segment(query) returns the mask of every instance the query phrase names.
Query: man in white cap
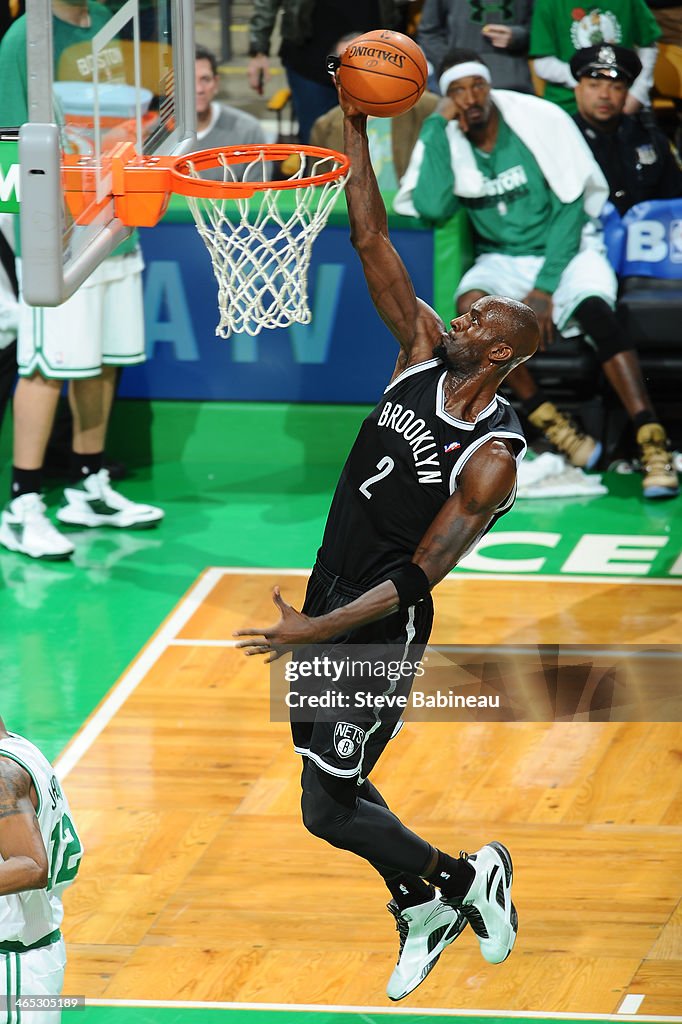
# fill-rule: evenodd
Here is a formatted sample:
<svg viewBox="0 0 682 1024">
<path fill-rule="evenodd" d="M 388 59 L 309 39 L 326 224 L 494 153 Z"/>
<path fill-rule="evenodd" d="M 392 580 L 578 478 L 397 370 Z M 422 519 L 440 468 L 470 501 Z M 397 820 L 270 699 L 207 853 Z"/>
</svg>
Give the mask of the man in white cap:
<svg viewBox="0 0 682 1024">
<path fill-rule="evenodd" d="M 638 203 L 652 200 L 682 197 L 682 169 L 678 153 L 665 134 L 653 123 L 650 112 L 630 115 L 624 113 L 629 89 L 641 71 L 641 61 L 633 50 L 620 46 L 598 45 L 577 51 L 570 62 L 571 71 L 576 81 L 575 96 L 579 112 L 573 117 L 607 180 L 610 189 L 609 198 L 621 215 Z"/>
</svg>

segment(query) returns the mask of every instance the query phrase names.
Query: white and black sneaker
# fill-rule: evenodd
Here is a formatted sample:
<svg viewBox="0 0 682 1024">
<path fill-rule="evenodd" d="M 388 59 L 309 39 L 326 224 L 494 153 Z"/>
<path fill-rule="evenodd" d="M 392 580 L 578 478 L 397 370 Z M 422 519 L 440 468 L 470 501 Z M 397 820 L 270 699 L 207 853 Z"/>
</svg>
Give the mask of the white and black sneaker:
<svg viewBox="0 0 682 1024">
<path fill-rule="evenodd" d="M 74 545 L 56 529 L 45 514 L 46 507 L 39 493 L 31 492 L 22 494 L 10 501 L 2 512 L 0 519 L 0 544 L 9 550 L 27 555 L 32 558 L 50 560 L 61 560 L 69 558 L 74 550 Z"/>
<path fill-rule="evenodd" d="M 501 963 L 509 956 L 515 943 L 518 927 L 518 916 L 511 898 L 511 887 L 513 875 L 512 860 L 508 850 L 500 842 L 491 842 L 471 856 L 463 852 L 459 855 L 468 862 L 474 870 L 475 875 L 465 895 L 461 897 L 441 896 L 441 900 L 447 905 L 459 910 L 465 916 L 479 940 L 482 955 L 489 963 Z"/>
<path fill-rule="evenodd" d="M 64 490 L 64 503 L 57 513 L 57 519 L 62 523 L 76 526 L 93 527 L 108 526 L 122 529 L 151 527 L 157 524 L 164 516 L 163 510 L 154 506 L 131 501 L 111 487 L 109 473 L 105 468 L 98 472 L 91 474 L 82 481 Z"/>
<path fill-rule="evenodd" d="M 387 986 L 387 996 L 394 1001 L 402 999 L 417 987 L 427 976 L 436 964 L 443 950 L 458 937 L 467 924 L 467 918 L 456 909 L 447 905 L 434 895 L 433 900 L 402 910 L 393 899 L 386 906 L 395 919 L 400 941 L 399 958 Z"/>
</svg>

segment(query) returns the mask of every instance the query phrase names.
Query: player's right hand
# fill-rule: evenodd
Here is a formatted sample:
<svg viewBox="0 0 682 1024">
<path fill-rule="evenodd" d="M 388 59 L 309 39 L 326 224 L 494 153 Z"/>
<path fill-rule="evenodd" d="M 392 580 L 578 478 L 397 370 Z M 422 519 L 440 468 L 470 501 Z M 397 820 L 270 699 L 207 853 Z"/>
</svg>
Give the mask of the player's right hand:
<svg viewBox="0 0 682 1024">
<path fill-rule="evenodd" d="M 449 121 L 456 120 L 458 121 L 460 127 L 464 132 L 463 123 L 463 119 L 458 116 L 456 107 L 452 99 L 447 95 L 441 97 L 437 105 L 435 112 L 439 114 Z"/>
<path fill-rule="evenodd" d="M 235 631 L 234 636 L 251 638 L 238 642 L 237 647 L 243 649 L 246 655 L 267 655 L 266 664 L 274 661 L 297 645 L 316 643 L 321 639 L 315 620 L 297 611 L 282 598 L 279 586 L 274 586 L 273 591 L 273 601 L 280 612 L 280 619 L 275 625 L 264 629 L 250 628 Z"/>
<path fill-rule="evenodd" d="M 510 46 L 512 39 L 512 30 L 510 26 L 498 24 L 487 24 L 482 29 L 482 33 L 487 40 L 495 47 L 504 49 Z"/>
</svg>

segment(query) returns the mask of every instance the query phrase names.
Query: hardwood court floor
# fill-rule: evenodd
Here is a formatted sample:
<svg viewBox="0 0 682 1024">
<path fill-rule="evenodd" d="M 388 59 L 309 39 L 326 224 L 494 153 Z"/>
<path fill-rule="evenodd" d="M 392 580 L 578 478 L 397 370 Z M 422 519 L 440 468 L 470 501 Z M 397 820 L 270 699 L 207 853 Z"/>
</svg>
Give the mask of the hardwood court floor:
<svg viewBox="0 0 682 1024">
<path fill-rule="evenodd" d="M 299 823 L 298 761 L 291 751 L 287 724 L 268 722 L 268 674 L 262 663 L 224 645 L 236 627 L 271 622 L 270 587 L 280 581 L 287 599 L 299 606 L 306 578 L 277 571 L 247 575 L 211 570 L 130 670 L 138 685 L 67 774 L 66 786 L 87 850 L 79 878 L 68 897 L 66 927 L 70 956 L 65 991 L 106 998 L 382 1005 L 398 946 L 382 883 L 364 863 L 309 836 Z M 410 723 L 390 747 L 372 778 L 408 825 L 455 853 L 499 837 L 514 851 L 520 930 L 515 952 L 503 966 L 485 964 L 470 929 L 444 954 L 438 968 L 406 1002 L 408 1006 L 613 1014 L 627 993 L 643 994 L 642 1014 L 676 1014 L 682 1005 L 682 736 L 679 724 L 549 723 L 476 724 Z M 682 631 L 679 588 L 640 583 L 497 580 L 458 576 L 440 584 L 433 643 L 677 642 Z"/>
</svg>

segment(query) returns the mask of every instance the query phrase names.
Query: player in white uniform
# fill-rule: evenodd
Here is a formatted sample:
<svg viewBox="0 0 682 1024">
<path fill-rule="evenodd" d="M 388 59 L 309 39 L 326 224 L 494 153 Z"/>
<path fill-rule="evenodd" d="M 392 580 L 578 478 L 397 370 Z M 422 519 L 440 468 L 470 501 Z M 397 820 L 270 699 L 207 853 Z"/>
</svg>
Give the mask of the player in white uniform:
<svg viewBox="0 0 682 1024">
<path fill-rule="evenodd" d="M 59 1024 L 60 1009 L 36 1009 L 32 1004 L 30 1015 L 22 1013 L 21 998 L 59 996 L 62 989 L 65 964 L 65 946 L 60 930 L 63 915 L 62 894 L 77 874 L 83 850 L 66 798 L 49 762 L 37 747 L 24 738 L 8 732 L 0 718 L 0 1024 L 18 1024 L 26 1019 L 32 1024 Z"/>
</svg>

